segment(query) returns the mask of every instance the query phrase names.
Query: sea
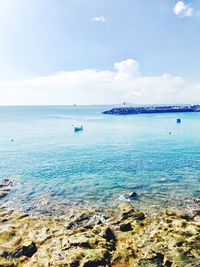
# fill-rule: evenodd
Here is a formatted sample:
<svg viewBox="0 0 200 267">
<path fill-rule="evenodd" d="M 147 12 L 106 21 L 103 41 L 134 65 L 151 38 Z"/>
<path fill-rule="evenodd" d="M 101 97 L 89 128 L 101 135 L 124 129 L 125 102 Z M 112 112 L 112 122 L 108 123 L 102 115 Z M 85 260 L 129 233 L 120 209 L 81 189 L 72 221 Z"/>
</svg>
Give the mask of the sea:
<svg viewBox="0 0 200 267">
<path fill-rule="evenodd" d="M 113 107 L 108 106 L 80 106 L 48 106 L 0 107 L 0 179 L 9 178 L 14 182 L 14 186 L 9 195 L 0 199 L 1 203 L 11 208 L 33 213 L 51 214 L 61 212 L 69 207 L 90 206 L 101 209 L 107 207 L 113 208 L 121 202 L 126 201 L 133 202 L 134 206 L 156 209 L 163 207 L 184 207 L 191 204 L 193 200 L 200 197 L 200 113 L 191 113 L 120 115 L 105 115 L 101 113 Z M 73 126 L 83 126 L 83 131 L 75 132 Z M 134 199 L 129 198 L 130 192 L 136 192 L 138 197 Z M 176 119 L 181 117 L 181 124 L 177 124 Z"/>
</svg>

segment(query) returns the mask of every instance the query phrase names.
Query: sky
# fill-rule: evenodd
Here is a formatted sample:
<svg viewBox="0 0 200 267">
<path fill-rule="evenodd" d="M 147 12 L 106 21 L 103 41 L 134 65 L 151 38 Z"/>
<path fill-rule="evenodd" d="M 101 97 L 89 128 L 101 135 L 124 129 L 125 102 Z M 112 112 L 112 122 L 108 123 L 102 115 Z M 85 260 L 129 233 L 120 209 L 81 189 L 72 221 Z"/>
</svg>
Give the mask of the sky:
<svg viewBox="0 0 200 267">
<path fill-rule="evenodd" d="M 70 105 L 75 103 L 83 105 L 92 104 L 117 104 L 125 102 L 136 104 L 167 104 L 200 103 L 200 0 L 185 1 L 165 0 L 72 0 L 0 0 L 0 105 Z"/>
</svg>

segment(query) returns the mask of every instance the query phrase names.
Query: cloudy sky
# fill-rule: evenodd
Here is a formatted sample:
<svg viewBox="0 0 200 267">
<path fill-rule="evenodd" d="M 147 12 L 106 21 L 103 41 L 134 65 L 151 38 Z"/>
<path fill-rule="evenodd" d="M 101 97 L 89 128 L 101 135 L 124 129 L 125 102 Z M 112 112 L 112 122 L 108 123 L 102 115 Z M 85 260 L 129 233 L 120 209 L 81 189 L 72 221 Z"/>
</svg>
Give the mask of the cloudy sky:
<svg viewBox="0 0 200 267">
<path fill-rule="evenodd" d="M 200 103 L 200 0 L 185 1 L 169 0 L 156 0 L 152 1 L 142 0 L 16 0 L 0 0 L 0 105 L 29 105 L 56 104 L 113 104 L 125 101 L 137 104 Z"/>
</svg>

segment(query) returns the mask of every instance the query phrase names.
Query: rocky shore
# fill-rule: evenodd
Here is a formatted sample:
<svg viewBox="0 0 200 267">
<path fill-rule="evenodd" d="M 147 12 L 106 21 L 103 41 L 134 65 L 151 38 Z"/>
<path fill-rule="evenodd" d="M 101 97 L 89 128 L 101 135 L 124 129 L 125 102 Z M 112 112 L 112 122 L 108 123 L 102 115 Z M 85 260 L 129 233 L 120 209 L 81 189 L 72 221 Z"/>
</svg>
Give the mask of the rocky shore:
<svg viewBox="0 0 200 267">
<path fill-rule="evenodd" d="M 148 267 L 155 266 L 178 267 L 185 266 L 189 267 L 200 266 L 200 203 L 196 199 L 196 203 L 199 209 L 193 210 L 162 210 L 156 213 L 145 214 L 129 203 L 120 204 L 116 210 L 109 210 L 103 212 L 88 208 L 78 208 L 71 214 L 64 214 L 63 218 L 50 216 L 35 216 L 7 209 L 3 204 L 0 207 L 0 266 L 35 266 L 40 267 L 50 266 L 89 267 L 102 266 L 125 267 L 144 266 Z M 1 191 L 9 193 L 12 183 L 8 180 L 4 180 L 0 186 Z M 0 196 L 2 199 L 6 194 L 2 193 Z"/>
</svg>

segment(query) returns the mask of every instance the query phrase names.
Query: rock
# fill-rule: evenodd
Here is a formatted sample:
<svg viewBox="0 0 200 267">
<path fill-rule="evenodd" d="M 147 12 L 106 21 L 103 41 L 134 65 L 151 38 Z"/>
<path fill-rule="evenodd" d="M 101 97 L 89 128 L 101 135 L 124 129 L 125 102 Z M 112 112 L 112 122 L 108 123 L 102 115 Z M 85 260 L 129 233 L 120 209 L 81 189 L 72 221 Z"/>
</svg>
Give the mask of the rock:
<svg viewBox="0 0 200 267">
<path fill-rule="evenodd" d="M 107 219 L 108 219 L 110 218 L 106 216 L 101 214 L 95 214 L 90 220 L 89 222 L 95 224 L 99 225 L 104 224 L 105 224 Z"/>
<path fill-rule="evenodd" d="M 68 248 L 73 247 L 77 247 L 88 248 L 92 248 L 89 242 L 89 239 L 85 237 L 86 236 L 80 234 L 80 236 L 78 236 L 74 237 L 71 241 L 70 239 L 69 242 Z"/>
<path fill-rule="evenodd" d="M 87 260 L 84 262 L 83 263 L 81 266 L 82 267 L 96 267 L 103 266 L 107 266 L 106 261 L 104 258 L 99 258 L 101 259 Z"/>
<path fill-rule="evenodd" d="M 198 204 L 200 204 L 200 199 L 194 199 L 194 202 Z"/>
<path fill-rule="evenodd" d="M 36 253 L 37 249 L 36 244 L 34 242 L 30 242 L 32 243 L 25 245 L 22 247 L 22 251 L 23 255 L 28 257 L 32 257 L 33 254 Z"/>
<path fill-rule="evenodd" d="M 91 254 L 90 254 L 84 258 L 81 264 L 80 263 L 80 267 L 93 267 L 106 266 L 110 266 L 110 253 L 109 255 L 108 251 L 100 250 L 96 250 Z"/>
<path fill-rule="evenodd" d="M 13 258 L 18 258 L 22 256 L 32 257 L 35 253 L 37 250 L 36 244 L 33 242 L 29 243 L 28 243 L 24 245 L 20 248 L 11 254 Z"/>
<path fill-rule="evenodd" d="M 169 217 L 173 216 L 172 217 L 177 215 L 177 212 L 176 211 L 167 209 L 166 211 L 166 215 L 171 216 Z"/>
<path fill-rule="evenodd" d="M 7 196 L 10 191 L 10 189 L 4 189 L 0 190 L 0 198 L 2 198 L 6 196 Z"/>
<path fill-rule="evenodd" d="M 158 252 L 159 253 L 155 253 L 155 256 L 151 257 L 152 258 L 141 259 L 139 262 L 139 266 L 148 267 L 154 267 L 152 266 L 158 267 L 162 267 L 163 265 L 164 260 L 164 256 L 163 254 Z"/>
<path fill-rule="evenodd" d="M 157 263 L 152 262 L 151 259 L 140 259 L 138 263 L 137 267 L 160 267 L 162 266 L 155 264 Z"/>
<path fill-rule="evenodd" d="M 125 220 L 129 218 L 132 218 L 138 220 L 144 220 L 145 218 L 145 217 L 144 213 L 141 212 L 137 210 L 133 210 L 135 209 L 131 206 L 133 205 L 127 204 L 122 204 L 122 206 L 121 204 L 119 208 L 120 210 L 120 214 L 121 220 Z"/>
<path fill-rule="evenodd" d="M 4 250 L 0 250 L 0 257 L 6 258 L 10 255 L 9 254 L 8 252 Z"/>
<path fill-rule="evenodd" d="M 152 258 L 152 260 L 157 262 L 158 264 L 162 264 L 164 260 L 164 255 L 163 254 L 158 252 L 159 253 L 155 253 L 157 254 Z"/>
<path fill-rule="evenodd" d="M 76 267 L 80 267 L 80 262 L 84 255 L 84 253 L 82 253 L 82 256 L 80 250 L 79 253 L 77 248 L 76 251 L 74 251 L 68 255 L 67 259 L 67 263 L 69 264 L 65 265 L 67 264 L 60 265 L 63 266 Z"/>
<path fill-rule="evenodd" d="M 122 220 L 127 219 L 130 217 L 132 217 L 132 216 L 135 211 L 132 206 L 132 205 L 125 203 L 126 204 L 121 204 L 119 207 L 119 213 Z"/>
<path fill-rule="evenodd" d="M 74 229 L 78 227 L 85 226 L 89 223 L 94 215 L 94 212 L 88 211 L 83 211 L 82 213 L 77 215 L 68 225 L 66 228 L 69 229 Z"/>
<path fill-rule="evenodd" d="M 185 212 L 181 214 L 181 218 L 187 220 L 193 220 L 195 216 L 197 216 L 199 213 L 199 211 L 193 210 L 185 210 Z"/>
<path fill-rule="evenodd" d="M 13 182 L 11 180 L 7 179 L 2 179 L 0 182 L 0 188 L 5 187 L 9 187 L 13 186 Z"/>
<path fill-rule="evenodd" d="M 0 181 L 0 198 L 2 198 L 6 196 L 7 196 L 10 191 L 12 186 L 13 186 L 13 182 L 8 179 L 4 179 Z"/>
<path fill-rule="evenodd" d="M 132 227 L 130 223 L 124 223 L 126 224 L 121 224 L 120 226 L 120 230 L 123 232 L 131 231 L 132 229 Z"/>
<path fill-rule="evenodd" d="M 104 234 L 103 233 L 103 238 L 107 239 L 105 240 L 109 242 L 111 241 L 115 241 L 116 239 L 116 238 L 112 230 L 110 229 L 112 228 L 107 227 Z"/>
<path fill-rule="evenodd" d="M 68 265 L 71 267 L 79 267 L 79 261 L 75 261 L 73 262 L 72 262 Z"/>
<path fill-rule="evenodd" d="M 143 212 L 137 211 L 136 212 L 135 211 L 133 215 L 134 219 L 139 220 L 144 220 L 145 218 L 145 214 Z"/>
<path fill-rule="evenodd" d="M 138 198 L 138 197 L 137 193 L 133 191 L 133 192 L 130 193 L 128 197 L 131 199 L 137 200 Z"/>
<path fill-rule="evenodd" d="M 173 263 L 171 261 L 167 260 L 166 261 L 164 266 L 169 267 L 171 267 Z"/>
<path fill-rule="evenodd" d="M 98 218 L 93 216 L 96 214 L 101 215 L 100 211 L 96 211 L 92 214 L 89 209 L 85 209 L 79 214 L 76 209 L 71 217 L 66 215 L 60 218 L 52 216 L 33 216 L 8 210 L 3 205 L 0 209 L 0 266 L 58 266 L 81 267 L 109 266 L 118 267 L 138 266 L 155 267 L 168 267 L 199 266 L 200 252 L 200 240 L 199 236 L 200 222 L 200 216 L 196 216 L 194 220 L 186 220 L 181 218 L 183 212 L 179 210 L 171 211 L 164 210 L 152 213 L 149 213 L 146 219 L 142 221 L 145 217 L 144 213 L 137 210 L 129 203 L 121 204 L 119 209 L 109 213 L 110 219 L 99 225 L 97 224 Z M 65 228 L 72 221 L 72 229 Z M 24 243 L 24 240 L 35 240 L 32 242 Z"/>
</svg>

